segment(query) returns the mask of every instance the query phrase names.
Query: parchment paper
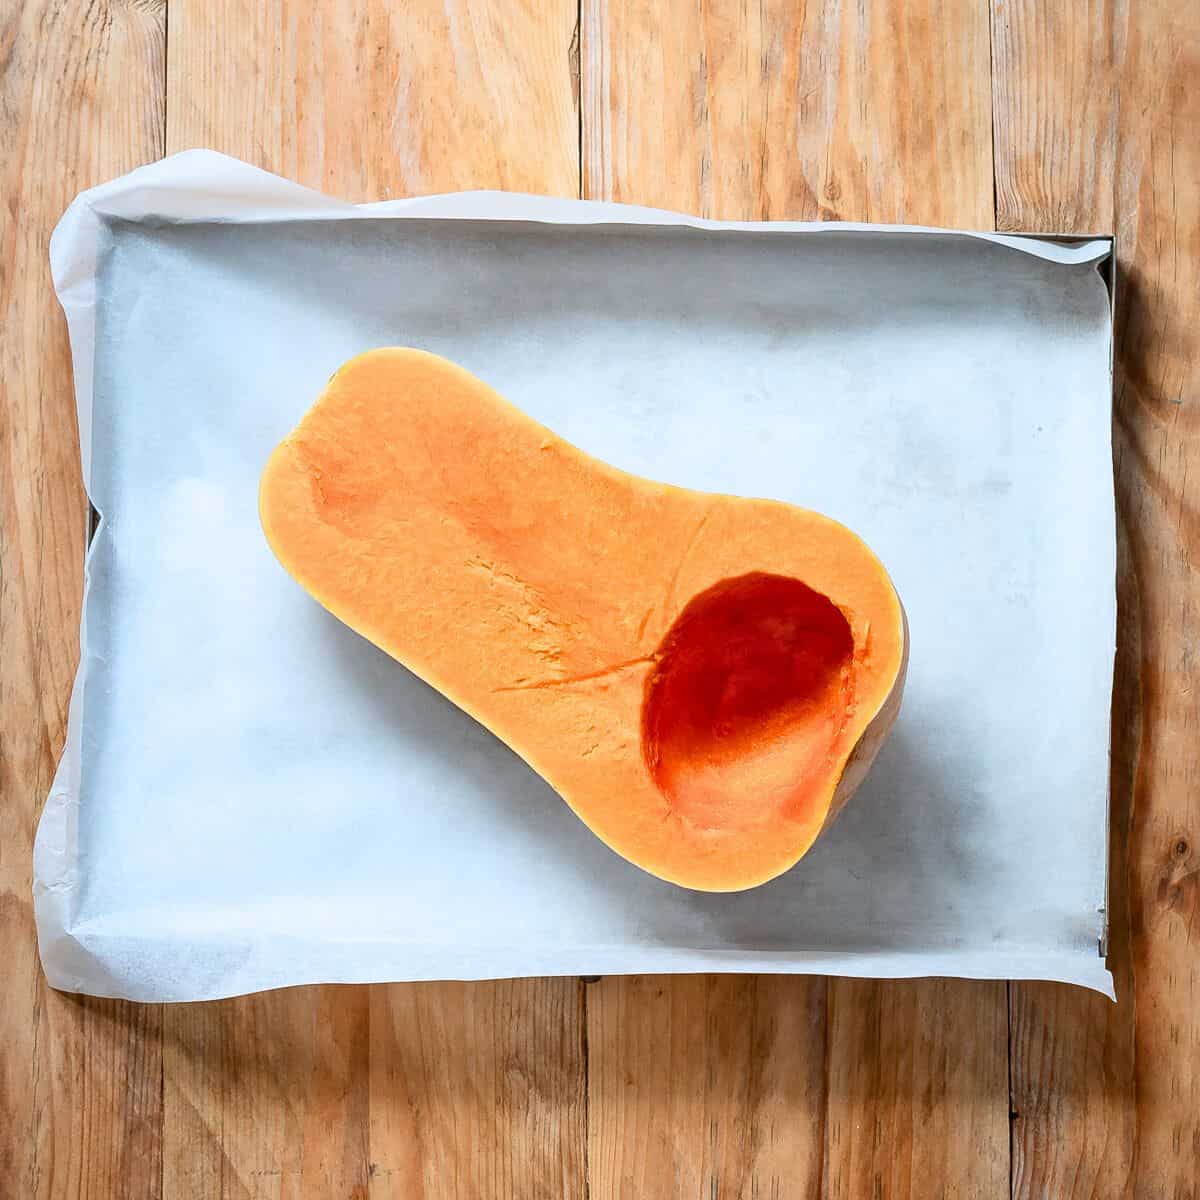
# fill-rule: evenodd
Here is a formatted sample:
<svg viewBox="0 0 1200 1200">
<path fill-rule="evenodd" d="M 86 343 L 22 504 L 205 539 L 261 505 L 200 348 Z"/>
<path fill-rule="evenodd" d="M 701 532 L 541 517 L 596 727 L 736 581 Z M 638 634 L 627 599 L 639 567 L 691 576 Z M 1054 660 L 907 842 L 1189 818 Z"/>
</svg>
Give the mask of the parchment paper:
<svg viewBox="0 0 1200 1200">
<path fill-rule="evenodd" d="M 355 208 L 212 153 L 180 154 L 80 196 L 52 240 L 53 275 L 71 327 L 85 483 L 102 520 L 89 553 L 81 650 L 65 752 L 37 834 L 34 892 L 43 963 L 55 987 L 146 1000 L 196 1000 L 297 983 L 650 971 L 763 971 L 1058 979 L 1112 992 L 1098 945 L 1104 929 L 1109 704 L 1115 625 L 1109 297 L 1095 266 L 1111 251 L 1105 238 L 1071 246 L 1001 236 L 825 225 L 731 225 L 616 205 L 479 192 Z M 909 612 L 913 655 L 902 717 L 867 783 L 817 847 L 789 874 L 748 894 L 696 894 L 653 879 L 606 849 L 514 754 L 448 702 L 322 611 L 276 565 L 256 521 L 256 482 L 266 458 L 346 357 L 384 343 L 420 345 L 457 359 L 566 438 L 628 470 L 695 488 L 780 498 L 827 512 L 860 532 L 889 566 Z"/>
</svg>

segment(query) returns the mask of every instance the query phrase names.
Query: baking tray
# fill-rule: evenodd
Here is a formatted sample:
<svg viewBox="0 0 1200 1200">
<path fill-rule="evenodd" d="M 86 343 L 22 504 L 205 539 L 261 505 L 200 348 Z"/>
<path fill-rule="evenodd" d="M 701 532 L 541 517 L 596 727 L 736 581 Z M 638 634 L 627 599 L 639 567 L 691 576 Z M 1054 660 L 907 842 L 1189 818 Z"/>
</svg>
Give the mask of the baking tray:
<svg viewBox="0 0 1200 1200">
<path fill-rule="evenodd" d="M 1112 993 L 1102 956 L 1115 547 L 1111 461 L 1111 242 L 878 227 L 721 223 L 617 205 L 478 192 L 369 206 L 348 205 L 215 154 L 178 155 L 82 195 L 56 232 L 51 259 L 71 330 L 85 482 L 100 519 L 88 556 L 81 657 L 64 756 L 38 832 L 34 891 L 43 962 L 55 987 L 144 1000 L 197 1000 L 302 982 L 714 970 L 1063 979 Z M 569 440 L 629 471 L 704 490 L 772 496 L 826 512 L 860 532 L 888 565 L 909 611 L 913 650 L 903 715 L 868 782 L 813 851 L 787 875 L 743 895 L 696 894 L 649 877 L 607 850 L 515 755 L 452 705 L 323 612 L 279 569 L 259 533 L 254 496 L 261 464 L 346 357 L 383 344 L 414 344 L 454 357 Z"/>
</svg>

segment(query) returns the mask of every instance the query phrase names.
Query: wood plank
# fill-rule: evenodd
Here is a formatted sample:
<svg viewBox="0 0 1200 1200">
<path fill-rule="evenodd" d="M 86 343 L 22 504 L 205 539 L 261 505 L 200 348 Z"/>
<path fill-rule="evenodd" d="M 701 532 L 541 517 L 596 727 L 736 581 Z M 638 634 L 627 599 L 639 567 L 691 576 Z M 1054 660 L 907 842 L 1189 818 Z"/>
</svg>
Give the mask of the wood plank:
<svg viewBox="0 0 1200 1200">
<path fill-rule="evenodd" d="M 992 0 L 993 88 L 997 228 L 1023 231 L 1111 233 L 1114 227 L 1113 201 L 1117 123 L 1116 87 L 1123 34 L 1119 12 L 1124 0 L 1087 0 L 1066 7 L 1027 0 Z"/>
<path fill-rule="evenodd" d="M 0 15 L 0 296 L 0 710 L 0 944 L 0 1197 L 157 1197 L 160 1067 L 158 1009 L 62 996 L 47 989 L 38 961 L 32 913 L 30 863 L 34 830 L 65 735 L 66 707 L 77 658 L 85 515 L 65 324 L 52 290 L 47 263 L 49 232 L 76 192 L 161 154 L 164 112 L 164 3 L 72 5 L 31 0 L 6 5 Z"/>
<path fill-rule="evenodd" d="M 753 976 L 607 977 L 588 989 L 589 1109 L 589 1162 L 592 1193 L 597 1196 L 809 1197 L 820 1193 L 825 1113 L 825 981 L 821 978 Z"/>
<path fill-rule="evenodd" d="M 732 219 L 844 219 L 992 228 L 989 38 L 986 6 L 976 0 L 886 0 L 868 5 L 821 0 L 766 0 L 754 6 L 733 0 L 672 5 L 669 12 L 633 0 L 581 0 L 581 100 L 583 116 L 583 195 L 639 203 Z"/>
<path fill-rule="evenodd" d="M 1200 770 L 1195 759 L 1197 663 L 1195 657 L 1197 526 L 1190 476 L 1200 459 L 1200 289 L 1200 147 L 1194 134 L 1200 114 L 1200 29 L 1193 10 L 1167 2 L 1093 4 L 1050 33 L 1043 5 L 1024 0 L 995 4 L 997 124 L 1012 121 L 1011 146 L 998 144 L 997 190 L 1000 224 L 1063 222 L 1067 228 L 1104 228 L 1105 217 L 1115 220 L 1120 266 L 1114 449 L 1118 502 L 1120 631 L 1114 708 L 1112 952 L 1119 1006 L 1049 988 L 1014 988 L 1014 1185 L 1018 1196 L 1195 1197 L 1200 1181 L 1200 941 L 1195 919 L 1200 891 L 1200 837 L 1194 800 Z"/>
<path fill-rule="evenodd" d="M 1062 985 L 1035 983 L 1013 984 L 1011 990 L 1012 1162 L 1012 1196 L 1031 1199 L 1053 1196 L 1069 1200 L 1084 1197 L 1094 1200 L 1127 1196 L 1131 1185 L 1136 1130 L 1132 1085 L 1133 1053 L 1133 1020 L 1128 1008 L 1128 972 L 1121 963 L 1128 951 L 1114 948 L 1113 967 L 1123 1011 L 1105 998 Z"/>
<path fill-rule="evenodd" d="M 528 981 L 500 984 L 301 989 L 214 1005 L 166 1011 L 164 1194 L 169 1197 L 250 1197 L 576 1195 L 583 1183 L 583 1026 L 576 980 Z M 206 145 L 351 199 L 371 199 L 468 187 L 504 187 L 576 195 L 578 188 L 576 7 L 565 0 L 518 8 L 493 0 L 303 4 L 292 0 L 172 0 L 169 46 L 168 150 Z"/>
<path fill-rule="evenodd" d="M 832 1200 L 854 1200 L 869 1196 L 919 1200 L 929 1197 L 1003 1197 L 1009 1192 L 1009 1157 L 1007 1015 L 1004 984 L 943 979 L 873 983 L 850 980 L 831 980 L 826 1175 L 824 1196 Z"/>
<path fill-rule="evenodd" d="M 517 6 L 498 0 L 434 0 L 300 3 L 296 0 L 172 0 L 168 79 L 168 152 L 203 146 L 229 153 L 298 181 L 356 201 L 463 188 L 494 187 L 577 196 L 579 178 L 575 2 L 564 0 Z"/>
<path fill-rule="evenodd" d="M 823 981 L 605 980 L 588 1009 L 591 1179 L 597 1194 L 646 1194 L 821 1195 L 1000 1196 L 1008 1190 L 1008 1106 L 1005 986 L 996 983 L 834 981 L 822 999 Z M 584 194 L 734 218 L 831 218 L 993 227 L 988 12 L 982 3 L 893 0 L 867 6 L 773 0 L 752 6 L 727 0 L 672 7 L 669 18 L 651 7 L 618 0 L 584 0 L 581 27 Z M 787 1045 L 787 1070 L 763 1074 L 758 1055 L 778 1059 Z M 723 1098 L 745 1093 L 747 1077 L 761 1081 L 745 1109 Z M 814 1080 L 825 1080 L 823 1099 L 813 1095 Z"/>
<path fill-rule="evenodd" d="M 587 1197 L 584 1145 L 585 1065 L 582 1020 L 584 985 L 577 980 L 545 979 L 472 984 L 398 985 L 373 991 L 370 1089 L 371 1107 L 371 1200 L 437 1200 L 450 1196 L 471 1200 L 516 1196 L 533 1200 L 566 1200 Z"/>
<path fill-rule="evenodd" d="M 199 1005 L 166 1007 L 164 1015 L 164 1198 L 243 1197 L 247 1200 L 282 1200 L 334 1196 L 365 1200 L 368 1187 L 368 989 L 329 987 L 287 990 Z"/>
</svg>

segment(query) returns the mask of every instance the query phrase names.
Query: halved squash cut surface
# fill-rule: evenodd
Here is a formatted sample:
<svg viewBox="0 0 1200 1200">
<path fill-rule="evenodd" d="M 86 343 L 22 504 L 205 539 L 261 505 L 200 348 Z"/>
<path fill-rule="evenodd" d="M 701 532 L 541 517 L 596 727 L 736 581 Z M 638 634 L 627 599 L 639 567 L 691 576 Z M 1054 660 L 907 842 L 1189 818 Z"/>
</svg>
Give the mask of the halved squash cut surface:
<svg viewBox="0 0 1200 1200">
<path fill-rule="evenodd" d="M 824 515 L 773 501 L 702 493 L 635 477 L 587 455 L 515 408 L 481 380 L 445 359 L 414 349 L 382 349 L 347 362 L 266 465 L 259 509 L 268 542 L 285 568 L 317 601 L 486 725 L 549 782 L 593 832 L 621 856 L 663 879 L 701 890 L 733 891 L 758 885 L 788 869 L 804 854 L 865 774 L 898 711 L 908 653 L 904 611 L 883 566 L 857 535 Z"/>
</svg>

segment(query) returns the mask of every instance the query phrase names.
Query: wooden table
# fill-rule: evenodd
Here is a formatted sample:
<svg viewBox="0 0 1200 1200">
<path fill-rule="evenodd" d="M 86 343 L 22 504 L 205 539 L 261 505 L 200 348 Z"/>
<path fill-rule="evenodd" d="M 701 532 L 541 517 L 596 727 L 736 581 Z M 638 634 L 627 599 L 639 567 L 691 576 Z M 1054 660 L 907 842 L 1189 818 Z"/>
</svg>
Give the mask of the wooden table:
<svg viewBox="0 0 1200 1200">
<path fill-rule="evenodd" d="M 7 1199 L 557 1197 L 839 1198 L 1200 1196 L 1200 812 L 1196 707 L 1200 684 L 1200 7 L 1188 0 L 728 0 L 325 0 L 0 0 L 0 413 L 2 795 L 0 833 L 0 1195 Z M 202 144 L 356 200 L 482 186 L 642 202 L 720 217 L 825 218 L 1118 234 L 1121 267 L 1115 455 L 1120 524 L 1120 632 L 1114 719 L 1112 952 L 1120 1005 L 1062 986 L 944 981 L 893 983 L 796 978 L 629 978 L 301 989 L 199 1006 L 140 1006 L 52 994 L 40 977 L 29 896 L 34 825 L 61 745 L 77 646 L 84 516 L 65 329 L 46 272 L 48 232 L 75 191 L 167 153 Z"/>
</svg>

